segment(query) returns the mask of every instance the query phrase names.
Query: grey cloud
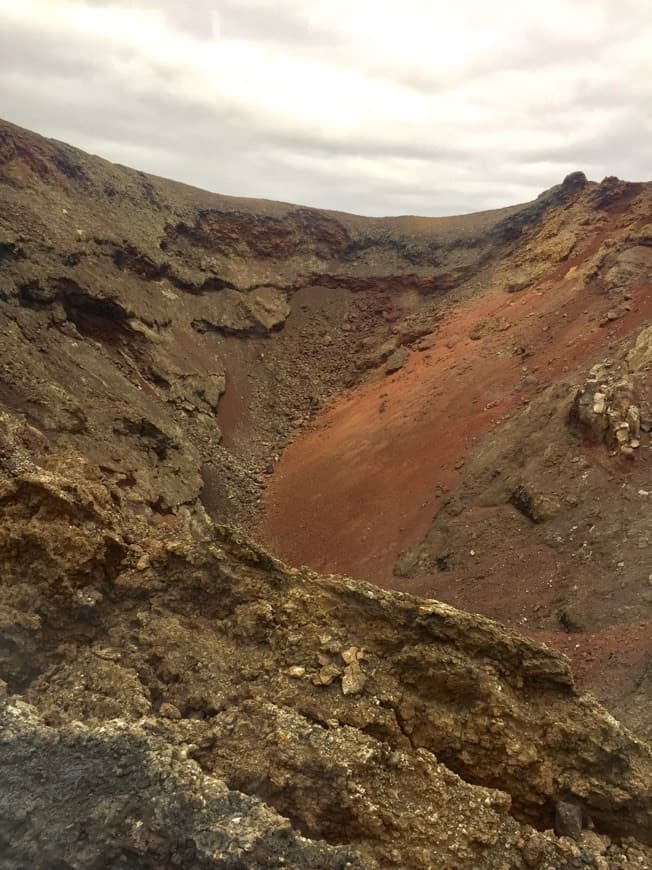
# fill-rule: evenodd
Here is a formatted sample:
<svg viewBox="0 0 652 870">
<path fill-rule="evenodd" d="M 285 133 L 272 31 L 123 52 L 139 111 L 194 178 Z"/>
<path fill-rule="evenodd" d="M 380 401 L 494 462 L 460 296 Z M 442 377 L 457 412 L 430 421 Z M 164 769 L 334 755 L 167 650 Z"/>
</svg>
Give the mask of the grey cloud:
<svg viewBox="0 0 652 870">
<path fill-rule="evenodd" d="M 410 62 L 385 61 L 326 26 L 310 26 L 297 4 L 226 0 L 191 4 L 171 1 L 144 4 L 159 10 L 184 41 L 149 53 L 133 42 L 107 41 L 101 33 L 79 37 L 25 16 L 8 16 L 8 26 L 0 28 L 0 116 L 138 168 L 225 193 L 264 197 L 368 214 L 449 214 L 500 206 L 530 199 L 576 168 L 599 178 L 610 173 L 635 178 L 650 177 L 650 75 L 632 78 L 617 65 L 602 68 L 599 80 L 594 74 L 596 58 L 621 55 L 637 69 L 652 65 L 644 54 L 626 51 L 639 36 L 644 22 L 635 20 L 646 5 L 624 0 L 627 21 L 615 15 L 609 37 L 591 50 L 595 35 L 523 31 L 518 42 L 497 57 L 486 53 L 449 72 Z M 265 60 L 247 83 L 248 68 L 227 68 L 225 87 L 210 88 L 183 53 L 193 41 L 206 46 L 214 10 L 220 17 L 219 38 L 243 42 L 285 62 L 319 62 L 320 87 L 331 88 L 326 61 L 369 88 L 369 109 L 362 94 L 337 93 L 336 99 L 355 121 L 358 107 L 365 122 L 342 128 L 321 120 L 325 90 L 309 94 L 308 108 L 317 120 L 309 122 L 292 104 L 291 90 L 269 106 L 260 96 L 268 90 Z M 387 105 L 373 103 L 380 84 L 388 94 Z M 93 6 L 129 9 L 131 4 L 94 2 Z M 478 105 L 478 114 L 464 115 L 465 108 Z M 406 124 L 404 107 L 414 104 Z M 143 45 L 152 36 L 142 32 Z"/>
<path fill-rule="evenodd" d="M 275 43 L 294 49 L 308 46 L 313 53 L 317 49 L 333 48 L 335 40 L 333 32 L 323 27 L 307 26 L 305 22 L 282 8 L 262 5 L 244 5 L 238 0 L 222 0 L 214 6 L 220 15 L 223 35 L 227 38 L 242 39 L 252 39 L 265 43 Z"/>
<path fill-rule="evenodd" d="M 332 46 L 335 38 L 333 31 L 307 24 L 296 11 L 285 7 L 280 3 L 274 4 L 237 0 L 196 0 L 186 3 L 175 0 L 140 0 L 138 5 L 142 8 L 160 11 L 175 28 L 202 39 L 212 37 L 213 15 L 218 20 L 221 35 L 226 38 L 254 40 L 258 42 L 300 47 L 309 42 L 311 50 L 318 44 Z M 130 8 L 130 0 L 93 0 L 88 4 L 97 7 L 108 6 Z"/>
</svg>

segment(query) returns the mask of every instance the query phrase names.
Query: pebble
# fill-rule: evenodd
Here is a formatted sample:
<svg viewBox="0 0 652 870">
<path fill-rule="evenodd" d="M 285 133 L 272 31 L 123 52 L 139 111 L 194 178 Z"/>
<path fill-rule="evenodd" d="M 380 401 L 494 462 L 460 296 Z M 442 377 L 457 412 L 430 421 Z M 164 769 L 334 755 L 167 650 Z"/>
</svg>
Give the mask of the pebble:
<svg viewBox="0 0 652 870">
<path fill-rule="evenodd" d="M 179 709 L 175 705 L 165 702 L 160 705 L 159 713 L 162 717 L 173 720 L 178 720 L 182 718 L 182 715 Z"/>
</svg>

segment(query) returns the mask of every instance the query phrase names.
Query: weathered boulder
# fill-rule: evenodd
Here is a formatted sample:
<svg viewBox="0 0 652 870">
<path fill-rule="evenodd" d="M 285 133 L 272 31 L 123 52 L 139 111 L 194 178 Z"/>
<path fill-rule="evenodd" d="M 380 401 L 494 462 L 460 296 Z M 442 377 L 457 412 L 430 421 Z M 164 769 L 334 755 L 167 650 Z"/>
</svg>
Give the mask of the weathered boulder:
<svg viewBox="0 0 652 870">
<path fill-rule="evenodd" d="M 652 327 L 646 327 L 640 331 L 633 346 L 627 354 L 627 364 L 630 372 L 639 372 L 649 368 L 652 363 Z"/>
<path fill-rule="evenodd" d="M 630 288 L 642 283 L 652 283 L 652 248 L 647 245 L 634 245 L 623 250 L 617 255 L 614 262 L 606 272 L 604 277 L 605 285 L 610 289 Z"/>
<path fill-rule="evenodd" d="M 385 370 L 386 374 L 393 374 L 402 368 L 409 358 L 410 354 L 409 350 L 404 347 L 400 347 L 389 356 L 385 364 Z"/>
</svg>

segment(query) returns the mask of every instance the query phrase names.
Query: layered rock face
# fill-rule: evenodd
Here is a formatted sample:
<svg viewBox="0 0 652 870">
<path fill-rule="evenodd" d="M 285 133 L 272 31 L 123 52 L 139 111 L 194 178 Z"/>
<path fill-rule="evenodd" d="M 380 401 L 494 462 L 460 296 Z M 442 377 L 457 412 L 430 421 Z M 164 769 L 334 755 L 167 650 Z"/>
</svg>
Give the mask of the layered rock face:
<svg viewBox="0 0 652 870">
<path fill-rule="evenodd" d="M 578 174 L 529 205 L 466 218 L 371 220 L 284 205 L 220 198 L 106 163 L 4 124 L 0 129 L 0 314 L 3 335 L 0 392 L 0 637 L 1 719 L 0 867 L 442 867 L 642 867 L 652 864 L 652 753 L 593 699 L 578 692 L 565 657 L 499 624 L 442 603 L 277 561 L 240 529 L 260 516 L 259 497 L 283 450 L 331 394 L 409 372 L 412 347 L 432 348 L 430 333 L 489 283 L 508 296 L 560 265 L 593 231 L 588 223 L 570 233 L 593 196 L 626 205 L 640 188 L 590 185 Z M 491 323 L 474 342 L 503 332 Z M 643 372 L 643 342 L 631 351 Z M 640 269 L 636 259 L 617 268 Z"/>
</svg>

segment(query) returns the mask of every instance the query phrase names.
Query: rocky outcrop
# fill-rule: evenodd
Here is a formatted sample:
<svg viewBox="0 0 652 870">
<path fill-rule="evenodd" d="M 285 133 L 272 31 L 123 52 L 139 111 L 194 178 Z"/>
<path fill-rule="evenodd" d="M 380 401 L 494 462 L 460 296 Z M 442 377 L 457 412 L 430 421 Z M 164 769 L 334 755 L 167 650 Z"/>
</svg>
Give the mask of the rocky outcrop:
<svg viewBox="0 0 652 870">
<path fill-rule="evenodd" d="M 640 449 L 642 433 L 648 433 L 652 426 L 652 418 L 645 394 L 646 373 L 652 363 L 652 329 L 648 327 L 641 330 L 629 348 L 625 350 L 620 360 L 609 360 L 592 367 L 585 383 L 578 391 L 571 412 L 571 421 L 579 425 L 584 433 L 595 442 L 603 442 L 611 449 L 630 458 L 634 458 L 636 450 Z"/>
<path fill-rule="evenodd" d="M 648 327 L 641 330 L 637 336 L 634 344 L 628 352 L 626 359 L 628 370 L 633 373 L 639 373 L 648 369 L 652 364 L 652 327 Z"/>
<path fill-rule="evenodd" d="M 90 729 L 79 723 L 56 730 L 45 725 L 33 709 L 21 702 L 0 702 L 0 756 L 3 772 L 3 787 L 0 799 L 0 867 L 44 866 L 107 867 L 113 866 L 154 867 L 237 868 L 311 867 L 330 870 L 365 866 L 353 850 L 310 841 L 294 831 L 290 823 L 254 797 L 230 790 L 222 781 L 203 773 L 181 748 L 173 748 L 160 738 L 153 723 L 130 725 L 121 720 Z"/>
<path fill-rule="evenodd" d="M 10 697 L 2 753 L 9 786 L 2 798 L 10 804 L 1 834 L 24 863 L 38 846 L 43 825 L 51 826 L 50 850 L 60 860 L 76 854 L 81 866 L 132 852 L 138 860 L 203 861 L 206 866 L 268 866 L 270 849 L 286 850 L 299 867 L 302 853 L 333 867 L 346 858 L 355 866 L 528 866 L 526 854 L 539 854 L 540 866 L 571 866 L 578 849 L 550 832 L 559 800 L 576 802 L 595 827 L 603 852 L 614 837 L 648 840 L 652 815 L 652 755 L 593 701 L 576 693 L 567 662 L 558 654 L 478 616 L 349 580 L 285 568 L 240 534 L 187 513 L 162 530 L 119 508 L 115 488 L 93 483 L 79 458 L 51 456 L 45 471 L 18 432 L 7 452 L 15 470 L 5 471 L 0 490 L 2 511 L 1 670 Z M 580 846 L 598 868 L 600 855 L 588 842 Z M 24 785 L 32 777 L 40 783 L 38 797 Z M 120 773 L 120 793 L 113 796 L 112 781 Z M 62 809 L 48 797 L 58 789 Z M 336 850 L 300 838 L 339 845 Z M 17 827 L 27 812 L 31 827 Z M 36 709 L 21 707 L 17 695 Z M 196 809 L 182 817 L 187 802 Z M 100 832 L 97 819 L 109 820 Z"/>
<path fill-rule="evenodd" d="M 193 328 L 200 332 L 212 331 L 227 335 L 268 335 L 272 330 L 281 328 L 289 315 L 290 309 L 284 294 L 275 288 L 262 286 L 255 289 L 246 294 L 230 290 L 224 290 L 221 294 L 210 319 L 202 318 L 191 321 Z"/>
<path fill-rule="evenodd" d="M 571 414 L 571 419 L 579 424 L 589 437 L 598 442 L 605 442 L 610 448 L 618 450 L 620 454 L 632 457 L 641 444 L 641 411 L 637 402 L 634 382 L 623 367 L 608 363 L 595 365 L 591 370 L 585 384 L 578 392 Z"/>
<path fill-rule="evenodd" d="M 392 374 L 401 369 L 407 361 L 409 357 L 409 351 L 404 347 L 400 347 L 392 352 L 386 361 L 385 366 L 385 370 L 387 374 Z"/>
</svg>

